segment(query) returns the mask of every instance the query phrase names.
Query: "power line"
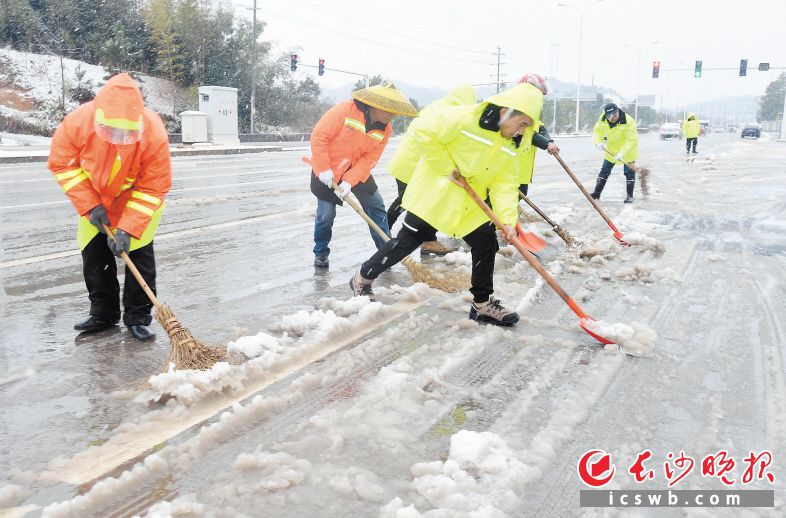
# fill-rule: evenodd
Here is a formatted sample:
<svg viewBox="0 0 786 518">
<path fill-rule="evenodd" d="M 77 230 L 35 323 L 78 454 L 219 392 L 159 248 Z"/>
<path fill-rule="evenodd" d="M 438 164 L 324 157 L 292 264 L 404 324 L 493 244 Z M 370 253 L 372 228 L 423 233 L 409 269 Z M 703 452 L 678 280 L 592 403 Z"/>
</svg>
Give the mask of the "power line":
<svg viewBox="0 0 786 518">
<path fill-rule="evenodd" d="M 439 58 L 464 62 L 481 63 L 485 65 L 486 61 L 468 59 L 461 57 L 438 54 L 378 40 L 342 31 L 280 13 L 269 9 L 265 9 L 267 14 L 272 14 L 283 20 L 298 24 L 308 25 L 326 31 L 344 35 L 353 38 L 371 43 L 373 43 L 391 48 L 396 48 L 404 51 L 410 54 L 426 55 Z"/>
</svg>

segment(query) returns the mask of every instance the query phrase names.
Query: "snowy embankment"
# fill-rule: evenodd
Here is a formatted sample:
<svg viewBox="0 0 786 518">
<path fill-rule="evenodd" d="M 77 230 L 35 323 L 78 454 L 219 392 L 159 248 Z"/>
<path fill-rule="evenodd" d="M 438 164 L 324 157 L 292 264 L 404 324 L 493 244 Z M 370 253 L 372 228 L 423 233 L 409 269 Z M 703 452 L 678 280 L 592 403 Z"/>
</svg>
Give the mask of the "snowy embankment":
<svg viewBox="0 0 786 518">
<path fill-rule="evenodd" d="M 59 107 L 64 97 L 66 113 L 70 111 L 79 104 L 71 98 L 71 91 L 79 86 L 92 89 L 95 93 L 104 82 L 109 72 L 102 66 L 56 56 L 16 51 L 0 47 L 0 115 L 21 119 L 27 122 L 54 129 L 59 122 Z M 167 118 L 174 117 L 184 99 L 184 90 L 171 82 L 139 73 L 137 77 L 148 107 Z"/>
</svg>

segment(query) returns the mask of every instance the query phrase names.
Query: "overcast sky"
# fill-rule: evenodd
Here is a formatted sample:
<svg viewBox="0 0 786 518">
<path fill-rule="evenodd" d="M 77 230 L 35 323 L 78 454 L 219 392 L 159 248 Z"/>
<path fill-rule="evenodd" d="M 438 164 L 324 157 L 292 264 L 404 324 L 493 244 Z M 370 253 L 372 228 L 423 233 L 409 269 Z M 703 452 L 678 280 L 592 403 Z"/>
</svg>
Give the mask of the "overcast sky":
<svg viewBox="0 0 786 518">
<path fill-rule="evenodd" d="M 350 0 L 258 0 L 258 17 L 267 24 L 261 38 L 274 43 L 277 52 L 297 47 L 301 62 L 316 65 L 319 58 L 326 59 L 326 66 L 364 73 L 378 73 L 419 86 L 449 88 L 461 83 L 488 83 L 496 72 L 496 46 L 504 51 L 502 70 L 511 81 L 527 70 L 568 81 L 576 81 L 578 71 L 579 21 L 578 9 L 557 6 L 562 2 L 546 0 L 496 1 L 459 0 L 445 1 L 411 0 L 384 1 Z M 760 95 L 780 71 L 758 72 L 759 61 L 786 68 L 786 0 L 563 0 L 584 10 L 582 82 L 613 88 L 625 97 L 634 97 L 638 80 L 640 93 L 663 95 L 664 106 L 682 106 L 693 101 L 740 95 Z M 353 81 L 357 78 L 329 71 L 318 81 L 330 89 Z M 233 0 L 237 13 L 250 17 L 252 0 Z M 738 77 L 739 59 L 749 59 L 748 77 Z M 694 61 L 701 59 L 705 70 L 700 80 L 693 77 Z M 661 60 L 660 79 L 651 79 L 652 61 Z M 296 75 L 316 74 L 316 70 L 300 67 Z M 727 67 L 733 70 L 706 70 L 715 67 Z M 671 67 L 691 70 L 670 72 Z"/>
</svg>

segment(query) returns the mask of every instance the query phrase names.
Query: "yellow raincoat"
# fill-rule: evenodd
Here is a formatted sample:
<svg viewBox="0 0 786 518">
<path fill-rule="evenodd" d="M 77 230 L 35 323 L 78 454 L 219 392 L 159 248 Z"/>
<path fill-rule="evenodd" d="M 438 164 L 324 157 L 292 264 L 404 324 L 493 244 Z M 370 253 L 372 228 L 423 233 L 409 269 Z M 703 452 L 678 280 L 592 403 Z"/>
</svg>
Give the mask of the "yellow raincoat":
<svg viewBox="0 0 786 518">
<path fill-rule="evenodd" d="M 684 138 L 695 138 L 699 136 L 700 132 L 700 125 L 699 121 L 693 113 L 689 113 L 686 119 L 683 123 L 682 129 Z"/>
<path fill-rule="evenodd" d="M 443 233 L 457 237 L 465 236 L 489 220 L 463 189 L 451 182 L 451 173 L 456 167 L 482 199 L 489 197 L 496 213 L 504 224 L 513 225 L 517 222 L 519 174 L 523 155 L 530 150 L 534 127 L 525 128 L 519 149 L 511 139 L 503 138 L 499 132 L 481 128 L 478 121 L 488 103 L 515 109 L 526 114 L 536 122 L 540 117 L 544 97 L 537 88 L 529 84 L 519 84 L 476 105 L 446 107 L 421 116 L 412 132 L 421 156 L 404 196 L 403 207 Z"/>
<path fill-rule="evenodd" d="M 620 110 L 620 117 L 617 124 L 611 127 L 603 112 L 594 127 L 594 140 L 595 144 L 607 139 L 607 148 L 611 155 L 616 155 L 621 152 L 624 158 L 624 162 L 634 162 L 638 157 L 638 136 L 636 126 L 636 122 L 632 116 Z M 617 164 L 623 164 L 604 152 L 604 159 Z"/>
<path fill-rule="evenodd" d="M 538 148 L 533 145 L 529 145 L 529 149 L 521 155 L 521 163 L 519 167 L 519 178 L 518 180 L 519 184 L 531 184 L 534 172 L 534 166 L 536 154 Z M 533 126 L 534 132 L 538 130 L 542 125 L 541 121 L 537 120 Z"/>
<path fill-rule="evenodd" d="M 421 119 L 419 117 L 413 120 L 389 162 L 387 168 L 392 176 L 405 184 L 409 183 L 420 158 L 420 154 L 414 136 L 415 129 Z M 474 89 L 469 85 L 462 85 L 453 89 L 444 97 L 431 103 L 421 110 L 420 115 L 428 115 L 434 111 L 448 106 L 469 105 L 475 105 L 477 100 Z"/>
</svg>

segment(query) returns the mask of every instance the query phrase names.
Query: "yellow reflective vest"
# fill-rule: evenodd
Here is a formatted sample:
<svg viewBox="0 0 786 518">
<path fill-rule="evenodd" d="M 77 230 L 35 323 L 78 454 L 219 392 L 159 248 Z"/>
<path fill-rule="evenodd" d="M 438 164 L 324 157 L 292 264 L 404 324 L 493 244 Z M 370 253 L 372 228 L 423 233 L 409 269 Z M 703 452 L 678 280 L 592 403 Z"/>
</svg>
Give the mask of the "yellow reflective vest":
<svg viewBox="0 0 786 518">
<path fill-rule="evenodd" d="M 417 164 L 403 199 L 403 207 L 443 233 L 457 237 L 463 237 L 490 220 L 463 189 L 451 181 L 451 172 L 457 168 L 482 199 L 489 197 L 495 212 L 505 224 L 514 225 L 518 217 L 518 197 L 519 173 L 523 158 L 532 145 L 533 126 L 526 128 L 518 148 L 512 139 L 503 138 L 499 132 L 484 129 L 479 126 L 479 119 L 488 103 L 515 109 L 528 115 L 536 124 L 539 119 L 544 97 L 537 88 L 529 84 L 521 84 L 474 105 L 445 107 L 420 116 L 411 131 L 421 157 Z"/>
<path fill-rule="evenodd" d="M 619 153 L 623 153 L 624 162 L 633 162 L 638 159 L 638 137 L 635 120 L 631 115 L 620 110 L 620 119 L 612 128 L 606 118 L 603 112 L 594 127 L 594 141 L 596 144 L 606 139 L 607 148 L 610 153 L 615 156 Z M 624 163 L 616 160 L 604 152 L 604 159 L 617 164 Z"/>
<path fill-rule="evenodd" d="M 443 98 L 433 102 L 422 109 L 419 117 L 413 120 L 389 162 L 387 168 L 390 174 L 403 183 L 408 184 L 421 157 L 414 138 L 414 130 L 409 131 L 420 122 L 421 116 L 430 114 L 435 110 L 450 106 L 467 105 L 475 105 L 477 100 L 474 89 L 469 85 L 462 85 L 453 89 Z"/>
<path fill-rule="evenodd" d="M 695 138 L 699 136 L 700 132 L 700 126 L 699 121 L 693 113 L 689 113 L 686 119 L 683 123 L 682 129 L 684 138 Z"/>
</svg>

